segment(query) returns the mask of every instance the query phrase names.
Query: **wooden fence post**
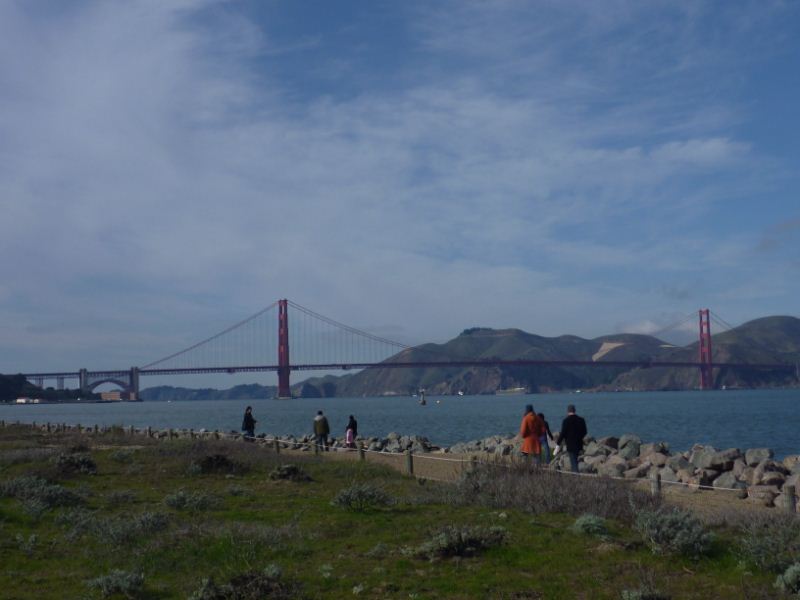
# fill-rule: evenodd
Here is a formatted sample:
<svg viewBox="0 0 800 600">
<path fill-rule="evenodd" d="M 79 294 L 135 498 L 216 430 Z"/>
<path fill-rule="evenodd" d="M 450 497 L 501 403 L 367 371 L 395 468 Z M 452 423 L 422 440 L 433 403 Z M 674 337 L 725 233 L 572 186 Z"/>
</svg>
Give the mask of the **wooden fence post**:
<svg viewBox="0 0 800 600">
<path fill-rule="evenodd" d="M 660 473 L 654 470 L 651 474 L 650 479 L 650 483 L 651 495 L 655 496 L 659 496 L 661 492 L 661 478 Z"/>
<path fill-rule="evenodd" d="M 358 449 L 359 457 L 360 461 L 364 462 L 366 460 L 366 456 L 365 449 L 363 443 L 359 445 Z"/>
<path fill-rule="evenodd" d="M 280 440 L 276 437 L 274 441 L 274 446 L 275 452 L 276 454 L 280 454 L 281 451 Z"/>
<path fill-rule="evenodd" d="M 788 511 L 792 513 L 796 513 L 796 506 L 797 502 L 796 495 L 796 490 L 795 486 L 791 485 L 784 485 L 782 490 L 784 501 L 784 508 Z"/>
<path fill-rule="evenodd" d="M 406 471 L 408 475 L 414 475 L 413 458 L 413 454 L 408 450 L 405 451 L 406 457 Z"/>
</svg>

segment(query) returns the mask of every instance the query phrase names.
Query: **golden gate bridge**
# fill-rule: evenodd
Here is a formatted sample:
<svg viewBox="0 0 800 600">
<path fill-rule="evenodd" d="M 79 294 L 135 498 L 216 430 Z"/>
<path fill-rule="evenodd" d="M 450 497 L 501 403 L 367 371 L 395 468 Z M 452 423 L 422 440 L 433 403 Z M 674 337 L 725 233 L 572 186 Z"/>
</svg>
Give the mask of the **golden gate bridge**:
<svg viewBox="0 0 800 600">
<path fill-rule="evenodd" d="M 699 340 L 697 361 L 675 361 L 650 359 L 622 360 L 459 358 L 437 356 L 431 349 L 423 352 L 434 355 L 431 360 L 412 360 L 420 346 L 410 346 L 343 324 L 286 299 L 281 299 L 243 320 L 212 336 L 174 353 L 141 366 L 124 369 L 92 370 L 83 367 L 77 371 L 22 373 L 28 380 L 42 388 L 45 381 L 56 380 L 57 389 L 63 389 L 65 380 L 76 379 L 82 392 L 87 394 L 103 384 L 115 384 L 132 399 L 138 398 L 140 377 L 223 373 L 276 372 L 278 377 L 278 398 L 291 398 L 291 371 L 326 371 L 359 369 L 507 367 L 596 367 L 651 368 L 655 367 L 699 369 L 700 389 L 708 390 L 714 387 L 713 369 L 738 369 L 795 370 L 797 365 L 784 363 L 742 363 L 713 361 L 711 326 L 711 311 L 705 308 L 698 311 Z M 292 327 L 290 336 L 290 307 L 292 311 Z"/>
</svg>

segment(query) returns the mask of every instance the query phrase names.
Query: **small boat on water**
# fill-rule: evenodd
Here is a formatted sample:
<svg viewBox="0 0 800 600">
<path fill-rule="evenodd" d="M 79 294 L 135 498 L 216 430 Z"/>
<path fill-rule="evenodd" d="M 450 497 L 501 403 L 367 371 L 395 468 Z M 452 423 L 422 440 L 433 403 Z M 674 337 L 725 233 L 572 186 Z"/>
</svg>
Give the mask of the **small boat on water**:
<svg viewBox="0 0 800 600">
<path fill-rule="evenodd" d="M 495 391 L 495 395 L 524 395 L 530 393 L 527 387 L 515 387 L 513 388 L 499 389 Z"/>
</svg>

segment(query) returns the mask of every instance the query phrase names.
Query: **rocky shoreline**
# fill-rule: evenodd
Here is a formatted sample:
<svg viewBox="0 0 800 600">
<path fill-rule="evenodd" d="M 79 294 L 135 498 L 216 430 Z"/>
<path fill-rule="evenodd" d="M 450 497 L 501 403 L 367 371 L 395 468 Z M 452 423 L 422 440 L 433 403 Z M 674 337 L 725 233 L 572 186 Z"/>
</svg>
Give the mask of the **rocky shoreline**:
<svg viewBox="0 0 800 600">
<path fill-rule="evenodd" d="M 671 452 L 667 442 L 643 442 L 638 435 L 626 434 L 621 436 L 585 437 L 583 451 L 579 458 L 580 473 L 634 480 L 659 476 L 661 482 L 683 484 L 689 490 L 712 489 L 734 491 L 738 497 L 749 499 L 764 505 L 784 507 L 794 498 L 800 475 L 800 455 L 791 455 L 776 461 L 770 448 L 754 448 L 743 450 L 736 448 L 721 449 L 697 444 L 687 451 Z M 393 432 L 384 437 L 358 437 L 356 443 L 370 452 L 499 457 L 517 455 L 519 445 L 512 435 L 497 435 L 455 444 L 448 447 L 437 446 L 422 436 L 401 434 Z M 227 433 L 202 429 L 175 429 L 83 427 L 79 425 L 35 424 L 31 427 L 47 431 L 75 431 L 93 433 L 116 429 L 133 436 L 140 435 L 157 439 L 189 438 L 194 439 L 243 439 L 241 432 L 231 431 Z M 315 439 L 309 434 L 301 436 L 287 435 L 278 436 L 262 433 L 255 438 L 260 443 L 277 442 L 282 448 L 312 451 Z M 555 456 L 547 468 L 565 470 L 569 469 L 568 458 L 563 452 Z M 344 437 L 330 437 L 330 449 L 346 450 Z M 800 502 L 796 501 L 795 510 L 800 513 Z"/>
<path fill-rule="evenodd" d="M 791 455 L 776 461 L 770 448 L 754 448 L 743 450 L 736 448 L 721 449 L 697 444 L 687 451 L 673 453 L 666 442 L 644 443 L 637 435 L 627 434 L 621 436 L 586 437 L 583 453 L 579 456 L 579 469 L 581 473 L 628 479 L 643 479 L 658 474 L 663 483 L 683 483 L 691 490 L 711 489 L 735 491 L 738 497 L 750 499 L 766 506 L 784 506 L 787 500 L 784 496 L 784 486 L 797 487 L 800 476 L 800 455 Z M 490 436 L 484 439 L 458 443 L 448 447 L 435 446 L 426 437 L 401 435 L 393 432 L 384 438 L 372 437 L 357 440 L 366 450 L 391 453 L 424 453 L 493 456 L 509 456 L 517 453 L 520 444 L 511 436 Z M 288 447 L 292 444 L 314 443 L 312 436 L 284 436 L 280 438 Z M 548 468 L 566 470 L 569 466 L 566 453 L 558 453 Z M 331 438 L 331 449 L 344 448 L 344 438 Z M 800 513 L 800 501 L 795 508 Z"/>
</svg>

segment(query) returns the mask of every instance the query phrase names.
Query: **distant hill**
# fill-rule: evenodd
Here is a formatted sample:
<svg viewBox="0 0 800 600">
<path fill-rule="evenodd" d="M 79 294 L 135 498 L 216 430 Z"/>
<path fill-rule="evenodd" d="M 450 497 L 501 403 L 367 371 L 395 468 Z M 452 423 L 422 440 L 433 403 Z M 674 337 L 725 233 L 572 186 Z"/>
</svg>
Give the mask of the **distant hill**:
<svg viewBox="0 0 800 600">
<path fill-rule="evenodd" d="M 500 389 L 523 387 L 535 392 L 581 389 L 586 390 L 683 390 L 699 388 L 699 372 L 695 369 L 596 367 L 553 367 L 429 368 L 375 368 L 340 377 L 311 378 L 293 387 L 294 394 L 305 396 L 407 395 L 422 387 L 430 394 L 488 394 Z M 654 361 L 697 361 L 698 343 L 678 348 L 652 336 L 631 334 L 606 335 L 591 340 L 567 335 L 551 338 L 539 336 L 516 329 L 471 328 L 444 344 L 428 344 L 404 351 L 386 362 L 407 362 L 491 358 L 505 359 L 588 360 L 599 362 L 650 359 Z M 800 360 L 800 318 L 783 316 L 756 319 L 734 329 L 712 336 L 713 357 L 718 362 L 797 364 Z M 797 372 L 791 370 L 733 369 L 714 370 L 715 386 L 729 388 L 798 386 Z"/>
<path fill-rule="evenodd" d="M 22 374 L 12 375 L 4 375 L 0 374 L 0 402 L 12 402 L 21 397 L 39 398 L 51 401 L 66 400 L 73 400 L 82 396 L 80 390 L 70 389 L 57 390 L 52 388 L 42 389 L 30 383 Z M 89 394 L 85 397 L 96 397 L 96 394 Z"/>
<path fill-rule="evenodd" d="M 698 369 L 599 367 L 548 367 L 428 368 L 374 368 L 338 376 L 330 375 L 307 379 L 292 386 L 293 395 L 303 397 L 409 395 L 422 388 L 430 395 L 477 394 L 492 394 L 501 389 L 522 387 L 534 392 L 569 390 L 686 390 L 699 388 Z M 588 339 L 570 335 L 543 337 L 516 329 L 494 329 L 477 327 L 464 330 L 460 335 L 443 344 L 430 343 L 403 351 L 384 362 L 414 362 L 477 359 L 585 360 L 597 362 L 645 360 L 695 362 L 698 356 L 698 344 L 674 346 L 652 336 L 633 334 L 617 334 Z M 800 319 L 786 315 L 756 319 L 729 331 L 714 335 L 712 339 L 713 356 L 716 362 L 800 364 Z M 140 392 L 144 400 L 253 399 L 275 397 L 276 387 L 253 384 L 236 386 L 227 390 L 175 388 L 168 386 L 149 388 Z M 768 370 L 740 369 L 714 369 L 715 386 L 733 388 L 800 386 L 797 373 L 792 369 Z"/>
<path fill-rule="evenodd" d="M 278 390 L 275 386 L 264 386 L 257 384 L 245 384 L 235 386 L 229 389 L 221 390 L 210 388 L 197 389 L 168 386 L 158 386 L 144 389 L 140 391 L 140 399 L 148 401 L 178 401 L 201 400 L 243 400 L 273 398 Z"/>
</svg>

